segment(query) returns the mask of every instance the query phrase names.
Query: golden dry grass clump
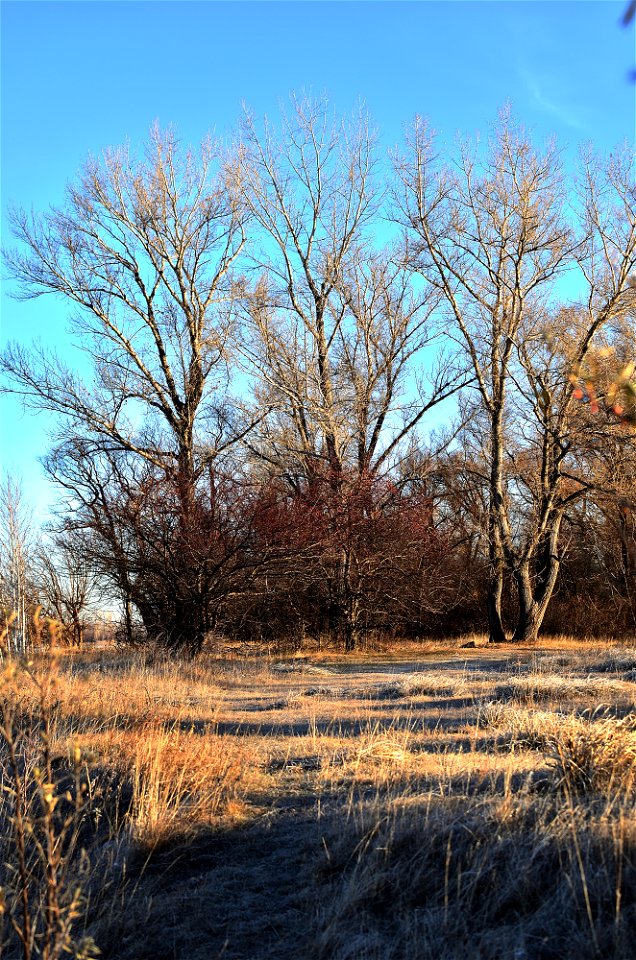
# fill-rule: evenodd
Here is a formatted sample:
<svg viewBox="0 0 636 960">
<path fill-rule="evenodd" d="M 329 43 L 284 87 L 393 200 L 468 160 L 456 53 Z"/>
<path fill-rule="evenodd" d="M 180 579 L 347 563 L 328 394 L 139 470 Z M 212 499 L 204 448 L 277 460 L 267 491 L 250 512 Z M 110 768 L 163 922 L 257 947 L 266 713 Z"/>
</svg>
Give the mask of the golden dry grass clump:
<svg viewBox="0 0 636 960">
<path fill-rule="evenodd" d="M 588 718 L 569 716 L 545 732 L 545 754 L 551 763 L 558 788 L 576 794 L 598 794 L 611 798 L 633 793 L 636 786 L 636 714 L 632 713 L 620 719 L 604 713 L 599 716 L 594 713 Z"/>
</svg>

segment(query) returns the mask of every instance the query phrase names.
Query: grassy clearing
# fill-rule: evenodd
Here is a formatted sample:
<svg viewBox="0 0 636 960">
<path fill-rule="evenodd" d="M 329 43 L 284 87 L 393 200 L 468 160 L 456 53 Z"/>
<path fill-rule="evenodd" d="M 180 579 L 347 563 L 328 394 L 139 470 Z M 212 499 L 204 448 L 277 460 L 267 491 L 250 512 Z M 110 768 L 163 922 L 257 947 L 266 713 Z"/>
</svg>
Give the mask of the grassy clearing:
<svg viewBox="0 0 636 960">
<path fill-rule="evenodd" d="M 409 646 L 390 656 L 384 650 L 348 659 L 326 652 L 285 659 L 208 656 L 188 665 L 113 651 L 69 653 L 4 676 L 3 863 L 17 864 L 16 814 L 28 822 L 24 845 L 29 903 L 26 915 L 19 873 L 3 867 L 4 957 L 26 956 L 19 934 L 24 916 L 33 917 L 30 956 L 41 955 L 51 920 L 51 883 L 56 883 L 59 953 L 89 956 L 92 943 L 117 960 L 316 958 L 371 960 L 423 957 L 458 958 L 627 958 L 633 956 L 636 906 L 636 649 L 560 639 L 530 649 Z M 48 835 L 55 848 L 57 872 L 53 878 L 36 840 Z M 13 741 L 19 755 L 21 812 L 8 750 Z M 48 822 L 46 796 L 54 798 Z"/>
</svg>

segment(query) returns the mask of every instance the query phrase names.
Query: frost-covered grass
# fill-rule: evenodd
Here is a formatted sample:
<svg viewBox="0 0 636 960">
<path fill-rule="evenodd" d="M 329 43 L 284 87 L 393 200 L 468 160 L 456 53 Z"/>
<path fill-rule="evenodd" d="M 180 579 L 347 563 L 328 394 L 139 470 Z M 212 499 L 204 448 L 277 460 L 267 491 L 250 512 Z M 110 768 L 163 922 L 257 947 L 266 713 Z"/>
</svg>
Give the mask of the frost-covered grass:
<svg viewBox="0 0 636 960">
<path fill-rule="evenodd" d="M 636 931 L 636 684 L 631 678 L 636 652 L 624 646 L 577 644 L 572 639 L 527 649 L 429 645 L 347 658 L 331 652 L 286 659 L 205 655 L 192 664 L 112 650 L 61 653 L 55 660 L 47 737 L 54 788 L 61 797 L 78 765 L 82 784 L 81 823 L 69 857 L 83 869 L 72 943 L 91 936 L 105 957 L 122 958 L 319 958 L 555 958 L 630 957 Z M 34 757 L 42 750 L 37 684 L 5 683 L 5 702 Z M 44 677 L 52 665 L 44 659 L 28 669 Z M 15 854 L 5 840 L 5 863 Z"/>
</svg>

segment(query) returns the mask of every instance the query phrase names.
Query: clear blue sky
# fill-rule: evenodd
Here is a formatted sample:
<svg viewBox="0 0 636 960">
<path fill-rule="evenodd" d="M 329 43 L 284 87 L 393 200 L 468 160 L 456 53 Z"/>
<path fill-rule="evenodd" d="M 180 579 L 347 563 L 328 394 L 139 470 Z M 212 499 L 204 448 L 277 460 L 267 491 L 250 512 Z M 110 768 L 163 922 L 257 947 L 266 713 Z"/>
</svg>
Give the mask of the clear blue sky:
<svg viewBox="0 0 636 960">
<path fill-rule="evenodd" d="M 211 128 L 221 135 L 232 130 L 244 101 L 258 114 L 274 114 L 291 91 L 327 92 L 336 109 L 347 113 L 362 97 L 387 147 L 400 142 L 403 126 L 417 113 L 426 116 L 444 139 L 486 130 L 503 104 L 510 100 L 515 115 L 541 139 L 554 133 L 570 157 L 585 140 L 605 151 L 624 138 L 634 141 L 636 87 L 626 77 L 635 60 L 634 30 L 618 26 L 628 0 L 432 0 L 428 2 L 266 2 L 154 2 L 150 0 L 110 2 L 1 0 L 1 189 L 3 245 L 10 242 L 5 216 L 9 203 L 40 209 L 61 200 L 65 183 L 74 176 L 87 154 L 126 140 L 141 142 L 154 121 L 174 124 L 185 141 L 198 141 Z M 14 400 L 0 397 L 0 462 L 24 474 L 26 490 L 35 506 L 48 499 L 37 458 L 47 447 L 47 422 L 31 413 L 22 414 Z M 43 338 L 64 345 L 64 308 L 46 298 L 21 305 L 9 299 L 10 283 L 2 287 L 0 340 Z"/>
</svg>

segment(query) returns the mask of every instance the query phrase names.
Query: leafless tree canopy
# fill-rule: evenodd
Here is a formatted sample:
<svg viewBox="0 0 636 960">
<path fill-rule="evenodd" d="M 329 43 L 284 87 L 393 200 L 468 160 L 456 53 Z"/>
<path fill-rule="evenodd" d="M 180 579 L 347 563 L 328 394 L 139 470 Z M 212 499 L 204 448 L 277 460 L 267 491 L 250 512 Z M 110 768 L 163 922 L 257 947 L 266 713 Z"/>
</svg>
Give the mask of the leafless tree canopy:
<svg viewBox="0 0 636 960">
<path fill-rule="evenodd" d="M 31 400 L 39 407 L 63 414 L 74 430 L 165 468 L 168 463 L 190 470 L 200 469 L 208 450 L 216 451 L 214 416 L 219 405 L 218 391 L 225 386 L 228 342 L 233 320 L 232 267 L 244 243 L 243 218 L 231 168 L 219 147 L 208 141 L 197 154 L 183 152 L 174 134 L 154 130 L 142 159 L 132 156 L 128 148 L 109 151 L 101 161 L 89 159 L 77 184 L 69 186 L 66 205 L 40 217 L 14 211 L 13 228 L 20 243 L 6 259 L 25 299 L 55 293 L 77 307 L 72 330 L 88 353 L 92 365 L 90 389 L 60 356 L 10 348 L 4 363 Z"/>
</svg>

